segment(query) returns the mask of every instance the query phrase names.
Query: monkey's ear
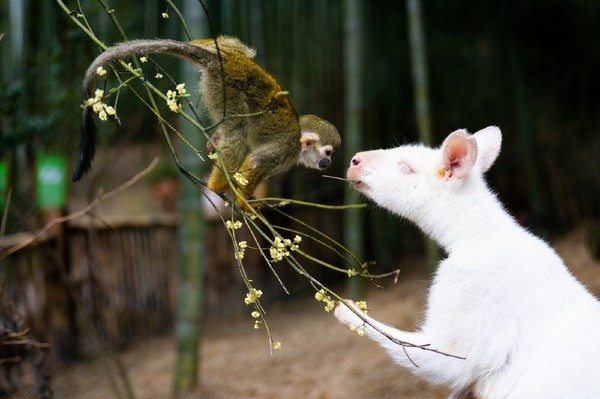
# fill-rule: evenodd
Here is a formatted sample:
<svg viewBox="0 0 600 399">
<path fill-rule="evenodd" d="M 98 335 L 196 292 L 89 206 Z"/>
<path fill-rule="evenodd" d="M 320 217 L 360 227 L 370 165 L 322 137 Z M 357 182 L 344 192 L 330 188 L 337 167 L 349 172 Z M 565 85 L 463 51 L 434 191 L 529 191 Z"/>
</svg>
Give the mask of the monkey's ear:
<svg viewBox="0 0 600 399">
<path fill-rule="evenodd" d="M 302 151 L 304 151 L 311 147 L 319 142 L 319 135 L 315 133 L 311 132 L 302 132 L 300 141 L 302 147 Z"/>
</svg>

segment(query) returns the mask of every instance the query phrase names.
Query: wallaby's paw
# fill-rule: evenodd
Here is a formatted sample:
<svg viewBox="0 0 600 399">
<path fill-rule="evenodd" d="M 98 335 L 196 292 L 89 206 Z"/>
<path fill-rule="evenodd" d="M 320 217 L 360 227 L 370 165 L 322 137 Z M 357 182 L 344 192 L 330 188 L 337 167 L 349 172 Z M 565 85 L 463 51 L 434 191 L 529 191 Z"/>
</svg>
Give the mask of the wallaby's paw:
<svg viewBox="0 0 600 399">
<path fill-rule="evenodd" d="M 335 309 L 334 312 L 335 317 L 343 324 L 344 324 L 351 328 L 355 328 L 364 325 L 365 323 L 361 318 L 343 303 L 339 303 Z M 364 314 L 364 311 L 352 300 L 348 299 L 347 302 L 350 307 L 360 314 Z"/>
</svg>

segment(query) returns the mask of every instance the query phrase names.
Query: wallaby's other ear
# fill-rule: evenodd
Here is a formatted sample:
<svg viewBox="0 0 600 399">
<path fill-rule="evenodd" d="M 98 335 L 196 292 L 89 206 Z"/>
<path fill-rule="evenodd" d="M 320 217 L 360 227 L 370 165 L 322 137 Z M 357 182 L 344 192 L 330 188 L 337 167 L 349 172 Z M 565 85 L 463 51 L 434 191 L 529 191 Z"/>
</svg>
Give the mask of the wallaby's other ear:
<svg viewBox="0 0 600 399">
<path fill-rule="evenodd" d="M 494 163 L 500 151 L 502 139 L 502 135 L 500 129 L 495 126 L 489 126 L 477 132 L 473 136 L 477 142 L 478 152 L 479 152 L 477 161 L 480 165 L 482 172 L 486 172 Z"/>
<path fill-rule="evenodd" d="M 301 135 L 301 140 L 300 140 L 302 148 L 302 151 L 304 151 L 312 146 L 317 143 L 318 143 L 319 139 L 319 135 L 315 133 L 311 132 L 302 132 Z"/>
<path fill-rule="evenodd" d="M 476 140 L 462 129 L 453 132 L 446 138 L 441 147 L 443 156 L 443 167 L 445 172 L 445 176 L 449 178 L 462 178 L 467 175 L 474 165 L 477 159 L 478 148 Z"/>
</svg>

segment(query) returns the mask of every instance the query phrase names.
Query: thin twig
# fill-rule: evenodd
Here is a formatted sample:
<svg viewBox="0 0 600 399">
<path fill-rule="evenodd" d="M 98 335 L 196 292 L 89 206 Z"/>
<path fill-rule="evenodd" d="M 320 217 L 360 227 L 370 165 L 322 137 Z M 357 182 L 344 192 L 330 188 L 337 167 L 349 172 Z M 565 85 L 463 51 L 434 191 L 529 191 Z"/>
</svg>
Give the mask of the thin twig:
<svg viewBox="0 0 600 399">
<path fill-rule="evenodd" d="M 337 180 L 346 181 L 352 183 L 356 183 L 360 181 L 356 179 L 351 179 L 335 176 L 327 175 L 323 175 L 320 177 L 327 178 Z"/>
</svg>

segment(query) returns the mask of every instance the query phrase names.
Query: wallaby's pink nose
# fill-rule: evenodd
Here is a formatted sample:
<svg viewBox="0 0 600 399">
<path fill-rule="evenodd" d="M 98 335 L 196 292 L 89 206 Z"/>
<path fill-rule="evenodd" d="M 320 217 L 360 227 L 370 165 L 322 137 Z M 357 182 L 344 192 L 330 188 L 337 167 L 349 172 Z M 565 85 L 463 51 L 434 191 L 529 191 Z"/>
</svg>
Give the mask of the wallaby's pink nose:
<svg viewBox="0 0 600 399">
<path fill-rule="evenodd" d="M 356 154 L 351 160 L 351 166 L 357 166 L 362 162 L 360 154 Z"/>
<path fill-rule="evenodd" d="M 356 183 L 356 182 L 360 181 L 361 166 L 360 168 L 360 166 L 363 159 L 362 153 L 356 153 L 350 162 L 350 165 L 347 172 L 347 179 Z"/>
</svg>

